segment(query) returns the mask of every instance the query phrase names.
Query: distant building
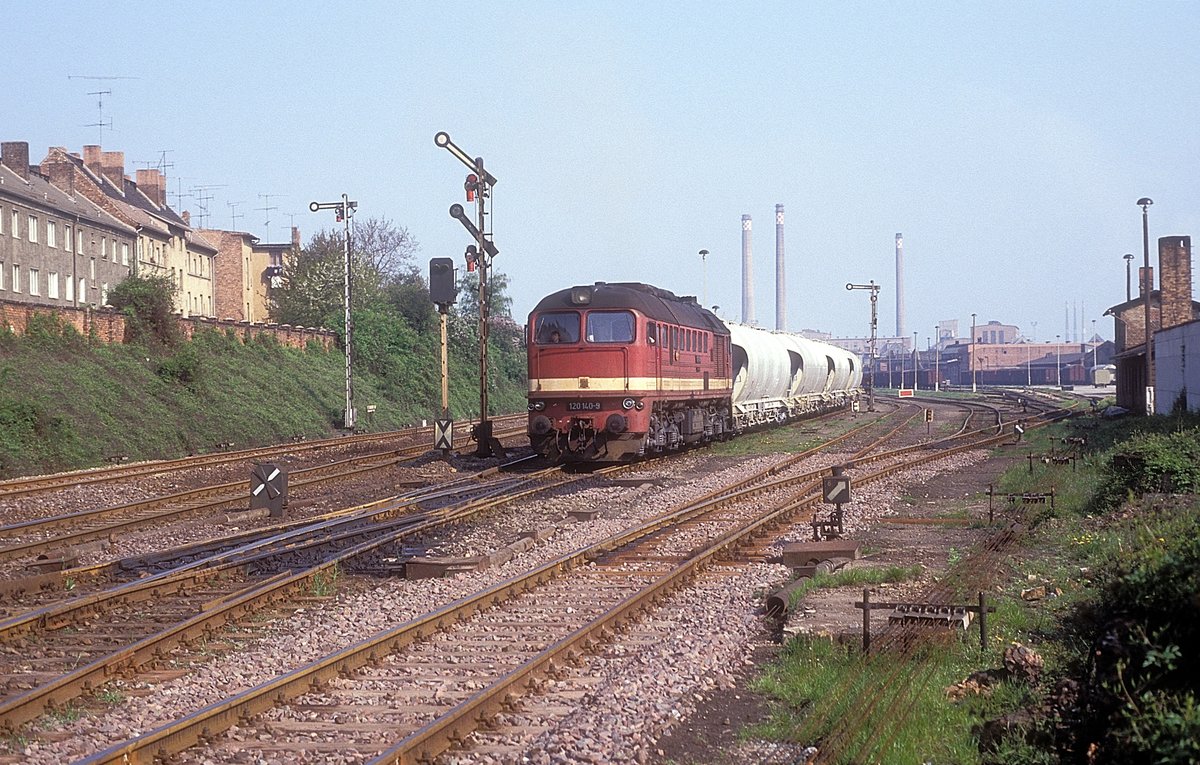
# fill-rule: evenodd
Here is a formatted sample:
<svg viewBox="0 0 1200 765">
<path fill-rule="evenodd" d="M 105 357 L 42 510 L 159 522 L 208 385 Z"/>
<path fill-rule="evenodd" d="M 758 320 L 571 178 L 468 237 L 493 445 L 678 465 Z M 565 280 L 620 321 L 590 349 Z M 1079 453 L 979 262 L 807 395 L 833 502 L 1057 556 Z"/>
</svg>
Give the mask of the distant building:
<svg viewBox="0 0 1200 765">
<path fill-rule="evenodd" d="M 1017 342 L 1020 335 L 1018 326 L 1008 325 L 993 320 L 983 325 L 976 325 L 974 329 L 975 337 L 974 342 L 981 344 L 1005 344 Z"/>
<path fill-rule="evenodd" d="M 107 303 L 109 290 L 129 276 L 132 269 L 130 255 L 136 236 L 135 228 L 105 210 L 69 185 L 62 187 L 51 182 L 39 166 L 29 164 L 28 142 L 4 142 L 0 147 L 0 299 L 56 306 L 101 306 Z"/>
<path fill-rule="evenodd" d="M 214 276 L 217 248 L 195 232 L 187 219 L 174 211 L 166 203 L 166 177 L 157 169 L 138 170 L 136 183 L 125 175 L 123 152 L 103 151 L 97 145 L 85 145 L 82 158 L 59 147 L 51 147 L 41 165 L 42 171 L 59 188 L 84 196 L 124 224 L 136 230 L 136 247 L 130 264 L 135 274 L 167 276 L 177 288 L 176 310 L 184 316 L 214 316 Z M 122 263 L 129 257 L 121 252 Z"/>
<path fill-rule="evenodd" d="M 299 230 L 293 226 L 291 243 L 263 243 L 255 236 L 249 233 L 208 229 L 202 229 L 198 232 L 207 240 L 215 243 L 218 249 L 215 272 L 215 309 L 219 318 L 256 322 L 267 322 L 271 317 L 271 291 L 281 286 L 284 267 L 291 262 L 300 249 Z"/>
<path fill-rule="evenodd" d="M 1154 269 L 1139 268 L 1139 293 L 1137 297 L 1109 308 L 1104 314 L 1113 316 L 1116 342 L 1116 401 L 1118 405 L 1138 413 L 1170 411 L 1175 402 L 1161 400 L 1157 394 L 1158 379 L 1156 373 L 1154 383 L 1150 385 L 1150 369 L 1147 363 L 1147 335 L 1152 339 L 1151 346 L 1157 348 L 1157 335 L 1168 329 L 1184 326 L 1200 318 L 1200 303 L 1192 300 L 1191 253 L 1190 236 L 1167 236 L 1158 239 L 1161 290 L 1154 290 Z M 1164 352 L 1173 353 L 1175 339 L 1186 339 L 1189 330 L 1181 330 L 1164 338 Z M 1147 391 L 1151 387 L 1155 388 L 1152 407 L 1148 406 Z M 1147 301 L 1150 309 L 1150 327 L 1147 333 L 1146 320 Z M 1163 388 L 1167 399 L 1178 394 L 1172 389 Z M 1180 346 L 1180 364 L 1186 360 L 1184 348 Z M 1168 385 L 1175 385 L 1175 378 L 1168 378 Z M 1193 363 L 1200 364 L 1193 355 Z"/>
</svg>

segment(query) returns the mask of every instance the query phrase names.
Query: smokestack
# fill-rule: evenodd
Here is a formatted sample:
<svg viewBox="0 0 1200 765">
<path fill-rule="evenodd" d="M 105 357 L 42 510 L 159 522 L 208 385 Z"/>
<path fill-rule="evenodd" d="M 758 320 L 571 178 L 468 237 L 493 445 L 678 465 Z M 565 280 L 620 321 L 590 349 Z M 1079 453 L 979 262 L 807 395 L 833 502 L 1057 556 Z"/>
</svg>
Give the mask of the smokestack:
<svg viewBox="0 0 1200 765">
<path fill-rule="evenodd" d="M 752 222 L 750 214 L 743 214 L 742 219 L 742 272 L 743 280 L 742 303 L 742 322 L 748 325 L 754 323 L 753 289 L 752 284 Z"/>
<path fill-rule="evenodd" d="M 784 207 L 781 203 L 775 206 L 776 216 L 776 315 L 776 321 L 775 330 L 780 331 L 786 330 L 786 297 L 785 274 L 784 239 Z"/>
<path fill-rule="evenodd" d="M 904 304 L 903 259 L 903 241 L 901 233 L 895 234 L 896 282 L 896 337 L 903 339 L 907 335 L 905 327 Z"/>
<path fill-rule="evenodd" d="M 1164 329 L 1186 323 L 1192 320 L 1192 307 L 1191 302 L 1192 288 L 1190 236 L 1169 236 L 1158 239 L 1159 250 L 1160 296 L 1161 324 Z"/>
</svg>

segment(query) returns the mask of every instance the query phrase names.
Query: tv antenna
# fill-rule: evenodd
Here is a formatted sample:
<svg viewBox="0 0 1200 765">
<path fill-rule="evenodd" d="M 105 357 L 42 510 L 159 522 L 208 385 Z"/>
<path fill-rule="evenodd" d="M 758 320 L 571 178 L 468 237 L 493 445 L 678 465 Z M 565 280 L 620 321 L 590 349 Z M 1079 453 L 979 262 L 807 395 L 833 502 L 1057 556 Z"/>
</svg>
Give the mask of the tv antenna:
<svg viewBox="0 0 1200 765">
<path fill-rule="evenodd" d="M 175 150 L 161 150 L 158 162 L 139 160 L 136 164 L 144 165 L 147 169 L 154 168 L 159 170 L 165 177 L 167 169 L 174 167 L 174 164 L 167 161 L 167 154 Z"/>
<path fill-rule="evenodd" d="M 175 209 L 181 209 L 183 200 L 192 197 L 191 193 L 186 194 L 183 192 L 182 183 L 185 178 L 181 176 L 176 178 L 177 184 L 177 191 L 173 194 L 175 198 Z"/>
<path fill-rule="evenodd" d="M 99 131 L 99 145 L 103 146 L 103 131 L 105 127 L 112 129 L 113 124 L 111 117 L 106 121 L 103 115 L 103 100 L 105 95 L 112 95 L 112 90 L 101 90 L 88 92 L 88 95 L 97 96 L 98 119 L 97 123 L 89 123 L 83 127 L 97 127 Z M 129 80 L 139 79 L 138 77 L 120 76 L 99 76 L 69 75 L 67 79 L 76 79 L 98 81 Z"/>
<path fill-rule="evenodd" d="M 237 212 L 237 206 L 245 203 L 242 200 L 237 202 L 226 202 L 230 209 L 231 221 L 231 230 L 236 231 L 238 230 L 237 221 L 245 216 Z"/>
<path fill-rule="evenodd" d="M 197 202 L 199 225 L 200 228 L 207 228 L 207 220 L 209 213 L 209 207 L 208 203 L 213 199 L 213 195 L 209 192 L 214 189 L 225 188 L 227 184 L 211 184 L 207 185 L 199 185 L 192 188 L 193 196 Z"/>
<path fill-rule="evenodd" d="M 270 212 L 279 209 L 278 206 L 270 206 L 270 199 L 282 197 L 285 195 L 273 194 L 258 194 L 259 198 L 264 202 L 264 206 L 259 208 L 255 208 L 255 210 L 264 212 L 266 219 L 264 224 L 265 228 L 264 242 L 270 243 Z"/>
</svg>

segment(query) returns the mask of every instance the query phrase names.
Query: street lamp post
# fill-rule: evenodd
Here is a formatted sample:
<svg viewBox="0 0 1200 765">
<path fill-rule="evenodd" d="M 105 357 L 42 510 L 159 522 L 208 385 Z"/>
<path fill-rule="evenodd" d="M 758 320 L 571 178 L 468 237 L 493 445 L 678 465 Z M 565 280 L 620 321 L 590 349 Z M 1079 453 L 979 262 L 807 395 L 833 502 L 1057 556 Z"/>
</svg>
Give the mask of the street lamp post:
<svg viewBox="0 0 1200 765">
<path fill-rule="evenodd" d="M 934 392 L 940 392 L 940 355 L 939 340 L 938 336 L 939 328 L 935 325 L 934 346 L 935 372 L 935 379 Z"/>
<path fill-rule="evenodd" d="M 976 340 L 976 314 L 972 312 L 972 332 L 971 341 L 969 347 L 969 360 L 971 369 L 972 387 L 972 392 L 977 393 L 974 347 Z"/>
<path fill-rule="evenodd" d="M 1098 344 L 1096 333 L 1096 320 L 1092 319 L 1092 336 L 1090 339 L 1092 343 L 1092 348 L 1093 362 L 1091 371 L 1089 376 L 1091 384 L 1095 385 L 1095 371 L 1097 364 L 1097 348 Z"/>
<path fill-rule="evenodd" d="M 1150 266 L 1148 242 L 1148 207 L 1154 203 L 1149 197 L 1143 197 L 1138 200 L 1136 204 L 1142 207 L 1144 266 L 1144 320 L 1145 334 L 1147 411 L 1151 412 L 1150 401 L 1151 392 L 1154 387 L 1154 368 L 1152 355 L 1151 299 L 1153 280 L 1150 270 Z"/>
<path fill-rule="evenodd" d="M 917 333 L 913 331 L 912 336 L 912 390 L 917 391 L 917 367 L 920 366 L 920 357 L 917 353 Z"/>
<path fill-rule="evenodd" d="M 1132 299 L 1131 284 L 1131 263 L 1134 257 L 1133 253 L 1126 253 L 1123 257 L 1126 262 L 1126 272 L 1127 302 Z"/>
<path fill-rule="evenodd" d="M 1031 370 L 1032 348 L 1032 343 L 1027 343 L 1027 388 L 1031 386 Z"/>
<path fill-rule="evenodd" d="M 341 202 L 311 202 L 309 208 L 313 213 L 325 209 L 335 210 L 337 220 L 344 223 L 345 229 L 344 252 L 344 325 L 345 371 L 344 428 L 351 431 L 355 428 L 356 416 L 353 400 L 352 369 L 353 327 L 351 309 L 351 243 L 350 220 L 356 211 L 357 203 L 349 199 L 347 194 L 343 194 Z"/>
<path fill-rule="evenodd" d="M 1056 384 L 1061 390 L 1061 352 L 1060 335 L 1055 335 L 1056 345 Z"/>
</svg>

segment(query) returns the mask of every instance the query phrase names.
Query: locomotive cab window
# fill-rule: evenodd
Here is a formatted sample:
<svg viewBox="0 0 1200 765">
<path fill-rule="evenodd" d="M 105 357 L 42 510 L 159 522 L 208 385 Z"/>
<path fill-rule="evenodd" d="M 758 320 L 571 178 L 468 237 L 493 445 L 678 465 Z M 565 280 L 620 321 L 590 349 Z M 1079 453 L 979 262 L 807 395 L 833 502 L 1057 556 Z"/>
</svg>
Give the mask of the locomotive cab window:
<svg viewBox="0 0 1200 765">
<path fill-rule="evenodd" d="M 550 312 L 542 314 L 537 317 L 535 328 L 535 340 L 540 345 L 571 343 L 579 343 L 580 331 L 580 317 L 578 313 L 571 311 L 569 312 Z"/>
<path fill-rule="evenodd" d="M 634 339 L 634 332 L 635 322 L 633 314 L 627 311 L 602 312 L 592 311 L 587 314 L 587 338 L 588 342 L 605 343 L 631 343 Z"/>
<path fill-rule="evenodd" d="M 657 325 L 653 322 L 647 322 L 647 339 L 649 345 L 657 345 Z"/>
</svg>

